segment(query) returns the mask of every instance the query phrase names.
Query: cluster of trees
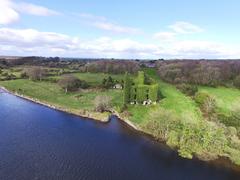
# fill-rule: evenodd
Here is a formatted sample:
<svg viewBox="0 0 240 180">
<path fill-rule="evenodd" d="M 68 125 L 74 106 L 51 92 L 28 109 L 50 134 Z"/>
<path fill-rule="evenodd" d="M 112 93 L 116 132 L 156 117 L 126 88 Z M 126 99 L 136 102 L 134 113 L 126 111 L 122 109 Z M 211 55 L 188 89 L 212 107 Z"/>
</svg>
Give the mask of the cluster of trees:
<svg viewBox="0 0 240 180">
<path fill-rule="evenodd" d="M 65 93 L 68 93 L 70 91 L 74 91 L 80 88 L 84 88 L 83 89 L 90 87 L 89 86 L 85 81 L 81 80 L 76 77 L 72 75 L 64 75 L 58 82 L 58 83 L 60 86 L 61 87 L 65 90 Z"/>
<path fill-rule="evenodd" d="M 175 147 L 179 149 L 178 151 L 181 156 L 188 158 L 192 158 L 193 154 L 194 154 L 202 158 L 208 158 L 212 159 L 217 158 L 218 155 L 221 155 L 229 149 L 233 148 L 235 147 L 228 147 L 227 141 L 228 137 L 233 135 L 226 135 L 225 132 L 229 128 L 220 128 L 209 123 L 204 122 L 200 122 L 198 125 L 194 124 L 188 123 L 190 124 L 185 123 L 180 119 L 172 112 L 162 108 L 157 110 L 153 110 L 150 114 L 149 120 L 144 124 L 142 126 L 143 129 L 153 135 L 156 139 L 166 141 L 171 147 Z M 240 151 L 237 152 L 240 153 Z"/>
<path fill-rule="evenodd" d="M 13 73 L 3 72 L 0 68 L 0 80 L 4 81 L 7 80 L 12 80 L 17 79 L 16 75 L 12 74 Z"/>
<path fill-rule="evenodd" d="M 103 60 L 101 61 L 97 61 L 87 64 L 79 69 L 83 72 L 89 72 L 96 73 L 100 72 L 107 73 L 118 74 L 127 72 L 132 73 L 137 73 L 140 68 L 138 63 L 134 61 L 122 60 L 117 60 L 111 61 L 107 60 Z"/>
<path fill-rule="evenodd" d="M 212 60 L 175 60 L 173 61 L 158 61 L 157 64 L 158 73 L 162 79 L 168 82 L 173 83 L 185 83 L 201 85 L 215 86 L 220 85 L 227 85 L 231 84 L 237 86 L 235 87 L 240 87 L 240 60 L 224 60 L 220 61 L 220 60 L 216 61 Z"/>
<path fill-rule="evenodd" d="M 34 56 L 30 56 L 28 57 L 24 57 L 8 58 L 8 57 L 0 59 L 0 67 L 6 67 L 25 66 L 41 66 L 53 68 L 66 68 L 74 70 L 79 70 L 80 67 L 85 65 L 86 63 L 90 61 L 91 60 L 80 59 L 82 60 L 74 59 L 61 59 L 58 57 L 42 57 Z"/>
<path fill-rule="evenodd" d="M 118 83 L 122 85 L 123 87 L 123 82 L 119 82 L 119 81 L 114 79 L 110 76 L 107 77 L 109 78 L 104 78 L 102 82 L 102 87 L 107 89 L 115 87 L 113 86 L 117 84 L 118 84 Z"/>
<path fill-rule="evenodd" d="M 46 69 L 45 69 L 41 67 L 30 67 L 32 68 L 27 68 L 22 72 L 21 77 L 23 78 L 28 77 L 30 80 L 37 81 L 39 80 L 40 81 L 45 77 L 47 72 Z"/>
<path fill-rule="evenodd" d="M 189 96 L 194 96 L 198 91 L 198 87 L 196 85 L 192 85 L 183 83 L 181 84 L 179 84 L 176 86 L 177 88 L 178 89 L 183 93 Z"/>
</svg>

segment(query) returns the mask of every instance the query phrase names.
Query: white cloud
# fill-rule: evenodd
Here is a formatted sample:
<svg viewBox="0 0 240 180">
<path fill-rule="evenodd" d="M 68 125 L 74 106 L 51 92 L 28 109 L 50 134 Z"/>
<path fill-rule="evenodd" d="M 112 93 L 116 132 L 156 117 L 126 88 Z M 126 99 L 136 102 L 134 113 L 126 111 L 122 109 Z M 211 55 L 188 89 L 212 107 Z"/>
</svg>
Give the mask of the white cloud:
<svg viewBox="0 0 240 180">
<path fill-rule="evenodd" d="M 92 24 L 94 26 L 100 29 L 113 32 L 119 33 L 123 33 L 136 34 L 142 32 L 139 29 L 123 26 L 115 24 L 108 22 L 96 22 Z"/>
<path fill-rule="evenodd" d="M 180 21 L 175 23 L 174 24 L 169 26 L 169 28 L 173 30 L 173 31 L 177 33 L 184 34 L 197 33 L 202 32 L 205 30 L 201 28 L 196 25 L 190 23 L 188 22 Z"/>
<path fill-rule="evenodd" d="M 105 17 L 101 16 L 97 16 L 92 14 L 80 13 L 82 14 L 74 14 L 82 18 L 87 21 L 87 23 L 99 29 L 116 33 L 133 34 L 137 34 L 141 33 L 141 31 L 140 29 L 126 26 L 123 26 L 116 23 L 110 21 Z"/>
<path fill-rule="evenodd" d="M 3 24 L 4 25 L 12 23 L 18 20 L 19 18 L 19 14 L 13 9 L 11 7 L 12 4 L 11 1 L 7 0 L 0 0 L 0 9 L 1 13 L 0 18 L 0 24 Z"/>
<path fill-rule="evenodd" d="M 43 16 L 58 15 L 59 13 L 53 10 L 49 9 L 45 7 L 23 2 L 21 3 L 17 3 L 11 0 L 0 0 L 0 10 L 1 14 L 0 19 L 0 24 L 5 25 L 10 24 L 15 22 L 20 19 L 20 14 L 27 14 L 39 16 Z"/>
<path fill-rule="evenodd" d="M 32 15 L 40 16 L 44 16 L 59 15 L 60 13 L 55 11 L 42 6 L 37 5 L 28 3 L 21 2 L 23 3 L 15 3 L 13 6 L 13 8 L 17 10 L 18 12 Z"/>
<path fill-rule="evenodd" d="M 167 41 L 167 42 L 175 40 L 176 36 L 176 33 L 170 32 L 157 32 L 159 33 L 155 33 L 153 37 L 156 39 L 160 40 L 161 41 Z"/>
<path fill-rule="evenodd" d="M 0 53 L 3 55 L 30 55 L 53 56 L 88 57 L 97 58 L 101 57 L 114 58 L 183 58 L 240 58 L 240 47 L 236 46 L 232 46 L 215 42 L 205 41 L 181 41 L 163 42 L 159 44 L 151 43 L 144 43 L 127 38 L 121 39 L 115 39 L 108 37 L 103 37 L 92 40 L 83 40 L 78 37 L 73 37 L 63 34 L 48 32 L 43 32 L 32 29 L 22 29 L 0 28 Z"/>
<path fill-rule="evenodd" d="M 180 37 L 182 35 L 197 33 L 199 33 L 205 31 L 201 28 L 188 22 L 178 21 L 180 22 L 175 22 L 174 24 L 167 26 L 172 30 L 170 31 L 158 32 L 153 35 L 153 38 L 156 39 L 161 40 L 159 41 L 169 43 L 173 43 L 177 41 L 178 41 L 178 37 Z"/>
</svg>

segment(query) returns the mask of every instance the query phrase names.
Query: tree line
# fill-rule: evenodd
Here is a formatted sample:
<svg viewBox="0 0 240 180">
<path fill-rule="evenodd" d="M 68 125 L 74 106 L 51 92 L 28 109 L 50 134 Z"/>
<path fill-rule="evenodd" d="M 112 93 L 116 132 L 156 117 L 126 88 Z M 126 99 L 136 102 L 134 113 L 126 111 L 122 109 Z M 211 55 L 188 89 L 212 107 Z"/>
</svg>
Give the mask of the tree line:
<svg viewBox="0 0 240 180">
<path fill-rule="evenodd" d="M 240 88 L 240 60 L 175 60 L 173 61 L 158 61 L 156 65 L 157 67 L 158 73 L 161 78 L 162 79 L 168 82 L 176 84 L 185 83 L 200 85 L 215 86 L 221 85 L 228 86 L 235 86 Z"/>
<path fill-rule="evenodd" d="M 86 64 L 86 65 L 81 67 L 80 70 L 81 72 L 85 72 L 98 73 L 98 72 L 116 74 L 122 74 L 126 72 L 132 73 L 136 73 L 138 72 L 140 68 L 139 63 L 135 61 L 121 60 L 117 60 L 111 61 L 107 60 L 103 60 L 101 61 L 97 61 L 90 63 Z"/>
</svg>

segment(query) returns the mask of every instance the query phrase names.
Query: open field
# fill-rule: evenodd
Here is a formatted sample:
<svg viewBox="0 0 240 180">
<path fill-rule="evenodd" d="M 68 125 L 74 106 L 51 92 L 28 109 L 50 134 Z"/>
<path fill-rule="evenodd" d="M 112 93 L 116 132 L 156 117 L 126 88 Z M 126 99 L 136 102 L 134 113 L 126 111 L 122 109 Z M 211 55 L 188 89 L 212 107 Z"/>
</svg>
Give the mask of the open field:
<svg viewBox="0 0 240 180">
<path fill-rule="evenodd" d="M 206 92 L 215 97 L 217 104 L 217 111 L 221 113 L 228 114 L 226 115 L 230 114 L 233 109 L 237 106 L 239 107 L 240 105 L 240 90 L 232 88 L 220 87 L 215 88 L 203 86 L 202 86 L 198 88 L 201 91 Z"/>
<path fill-rule="evenodd" d="M 182 118 L 181 119 L 184 121 L 192 123 L 198 123 L 199 120 L 202 120 L 202 115 L 196 103 L 189 97 L 188 97 L 175 88 L 176 87 L 172 85 L 164 82 L 159 78 L 154 69 L 145 69 L 145 73 L 155 80 L 159 83 L 160 90 L 162 94 L 164 97 L 160 102 L 159 104 L 146 107 L 141 105 L 135 106 L 129 106 L 129 110 L 132 114 L 133 116 L 129 119 L 136 123 L 141 123 L 145 120 L 147 120 L 149 115 L 148 113 L 152 110 L 156 109 L 161 107 L 171 111 Z"/>
<path fill-rule="evenodd" d="M 78 110 L 91 110 L 91 112 L 94 108 L 94 102 L 93 104 L 94 98 L 98 95 L 107 95 L 112 97 L 112 100 L 113 106 L 120 106 L 119 98 L 120 100 L 121 98 L 121 91 L 117 90 L 95 91 L 97 90 L 88 90 L 80 92 L 74 92 L 68 93 L 66 94 L 58 85 L 54 83 L 44 82 L 35 82 L 27 80 L 11 80 L 13 81 L 8 81 L 0 82 L 0 86 L 1 85 L 14 92 L 18 92 L 19 94 L 23 94 L 30 97 L 35 98 L 41 101 L 46 102 L 69 109 Z"/>
</svg>

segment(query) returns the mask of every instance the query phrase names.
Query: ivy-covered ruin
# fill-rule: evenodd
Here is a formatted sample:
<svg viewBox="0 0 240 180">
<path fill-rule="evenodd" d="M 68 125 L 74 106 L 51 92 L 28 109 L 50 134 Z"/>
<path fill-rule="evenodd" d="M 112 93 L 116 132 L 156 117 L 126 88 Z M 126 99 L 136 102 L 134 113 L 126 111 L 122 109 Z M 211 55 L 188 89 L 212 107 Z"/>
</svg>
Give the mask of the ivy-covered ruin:
<svg viewBox="0 0 240 180">
<path fill-rule="evenodd" d="M 137 78 L 133 80 L 130 77 L 128 73 L 125 74 L 124 85 L 124 104 L 143 104 L 145 105 L 157 102 L 159 97 L 159 88 L 158 83 L 154 82 L 155 81 L 148 77 L 147 77 L 143 71 L 139 71 L 138 74 Z"/>
</svg>

